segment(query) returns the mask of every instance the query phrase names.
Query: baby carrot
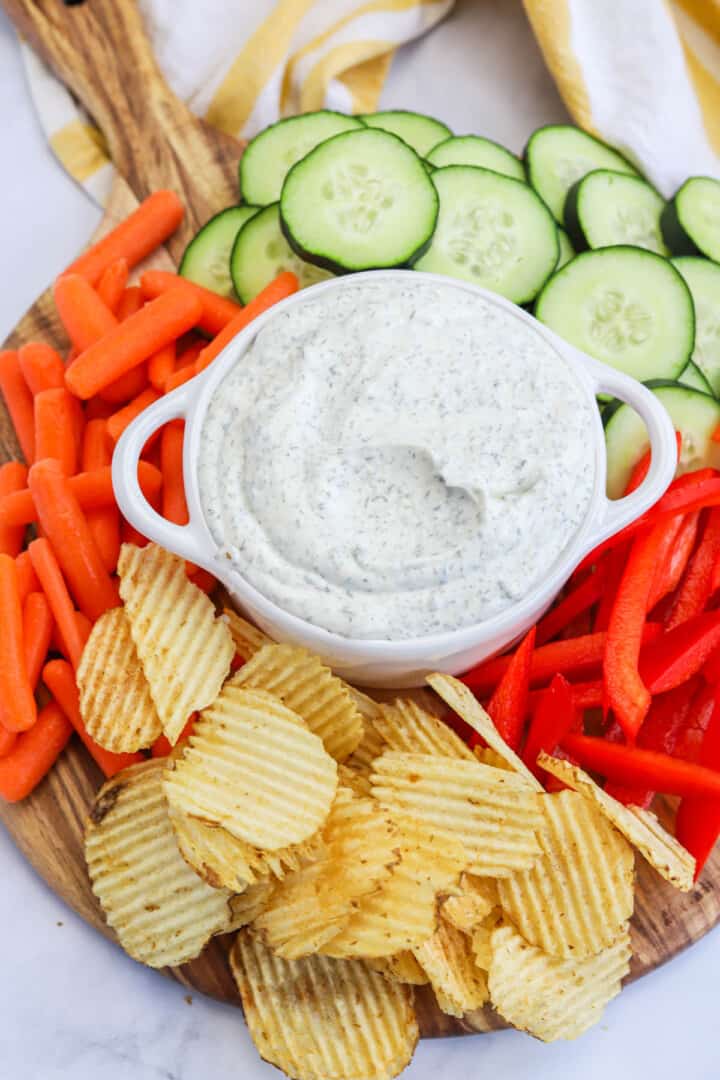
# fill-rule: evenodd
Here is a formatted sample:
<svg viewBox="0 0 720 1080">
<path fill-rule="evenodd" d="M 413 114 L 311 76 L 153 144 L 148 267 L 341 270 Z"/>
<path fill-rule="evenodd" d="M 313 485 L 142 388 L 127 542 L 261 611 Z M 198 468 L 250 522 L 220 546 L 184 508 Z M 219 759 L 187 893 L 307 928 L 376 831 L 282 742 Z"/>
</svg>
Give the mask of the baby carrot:
<svg viewBox="0 0 720 1080">
<path fill-rule="evenodd" d="M 29 483 L 38 515 L 38 520 L 51 545 L 79 609 L 93 621 L 107 610 L 119 605 L 117 585 L 113 582 L 103 563 L 80 505 L 69 484 L 55 462 L 49 460 L 36 463 L 30 470 Z M 65 628 L 61 625 L 61 631 L 65 637 Z"/>
<path fill-rule="evenodd" d="M 115 505 L 115 498 L 112 483 L 112 470 L 110 465 L 90 471 L 79 473 L 68 479 L 70 489 L 76 497 L 82 509 L 86 512 Z M 0 525 L 16 526 L 32 524 L 37 518 L 34 500 L 31 491 L 26 488 L 0 498 Z M 162 485 L 162 477 L 159 469 L 147 461 L 140 461 L 138 467 L 138 481 L 143 492 L 151 503 L 156 504 Z"/>
<path fill-rule="evenodd" d="M 64 274 L 55 282 L 54 291 L 55 304 L 60 318 L 72 343 L 81 353 L 104 336 L 117 325 L 117 319 L 95 290 L 81 274 Z"/>
<path fill-rule="evenodd" d="M 123 322 L 132 315 L 137 313 L 144 305 L 144 297 L 140 286 L 128 286 L 123 292 L 116 314 L 119 322 Z"/>
<path fill-rule="evenodd" d="M 55 349 L 43 343 L 28 343 L 20 349 L 18 355 L 21 372 L 31 393 L 35 395 L 45 390 L 64 387 L 65 366 L 60 356 Z"/>
<path fill-rule="evenodd" d="M 299 287 L 298 279 L 292 272 L 283 271 L 268 285 L 220 331 L 214 339 L 201 352 L 196 363 L 196 371 L 199 373 L 207 367 L 235 336 L 256 318 L 275 304 L 296 292 Z"/>
<path fill-rule="evenodd" d="M 163 428 L 161 440 L 161 467 L 163 478 L 162 505 L 161 513 L 164 518 L 178 525 L 186 525 L 189 519 L 183 479 L 183 445 L 185 425 L 183 421 L 172 421 Z"/>
<path fill-rule="evenodd" d="M 75 622 L 77 627 L 77 635 L 80 643 L 82 652 L 92 630 L 92 624 L 82 612 L 75 610 L 73 613 Z M 63 657 L 71 663 L 73 663 L 70 650 L 65 641 L 57 624 L 53 624 L 51 640 L 51 649 L 61 653 Z"/>
<path fill-rule="evenodd" d="M 0 700 L 3 704 L 3 724 L 9 730 L 15 732 L 26 731 L 35 723 L 37 716 L 36 705 L 26 666 L 23 626 L 22 607 L 18 585 L 16 564 L 12 556 L 0 554 L 0 625 L 2 629 L 0 636 Z"/>
<path fill-rule="evenodd" d="M 18 738 L 18 734 L 5 728 L 0 718 L 0 759 L 8 755 L 16 744 Z"/>
<path fill-rule="evenodd" d="M 10 350 L 0 351 L 0 391 L 4 399 L 14 427 L 18 442 L 27 463 L 32 464 L 34 457 L 34 430 L 33 397 L 22 374 L 17 353 Z"/>
<path fill-rule="evenodd" d="M 66 476 L 73 475 L 77 469 L 77 434 L 75 402 L 68 390 L 63 386 L 56 389 L 48 389 L 37 394 L 34 399 L 35 437 L 35 461 L 51 458 L 59 462 Z"/>
<path fill-rule="evenodd" d="M 121 405 L 126 403 L 140 394 L 148 385 L 148 365 L 143 363 L 122 375 L 98 393 L 101 399 L 114 406 Z"/>
<path fill-rule="evenodd" d="M 196 324 L 202 311 L 199 301 L 182 290 L 171 290 L 148 304 L 83 352 L 66 373 L 66 385 L 78 398 L 87 399 L 130 370 L 142 363 L 167 344 L 176 339 Z"/>
<path fill-rule="evenodd" d="M 147 387 L 148 379 L 148 373 L 146 364 L 142 364 L 127 372 L 111 383 L 101 391 L 99 397 L 104 401 L 114 405 L 126 403 L 140 393 Z M 139 287 L 135 286 L 125 289 L 117 312 L 119 321 L 123 322 L 142 308 L 144 301 L 143 294 Z M 112 415 L 112 409 L 107 415 Z"/>
<path fill-rule="evenodd" d="M 147 389 L 108 419 L 106 423 L 108 433 L 113 442 L 117 443 L 121 435 L 134 419 L 148 407 L 158 401 L 161 395 L 152 389 Z"/>
<path fill-rule="evenodd" d="M 106 402 L 98 396 L 93 398 L 80 407 L 83 409 L 86 422 L 97 419 L 107 419 L 115 411 L 112 403 Z"/>
<path fill-rule="evenodd" d="M 97 287 L 97 291 L 99 296 L 113 314 L 115 314 L 122 298 L 123 293 L 127 283 L 129 271 L 127 260 L 121 257 L 108 265 L 101 275 Z"/>
<path fill-rule="evenodd" d="M 0 759 L 0 797 L 9 802 L 16 802 L 26 797 L 49 771 L 70 739 L 73 729 L 63 711 L 56 702 L 50 702 L 40 712 L 33 728 L 18 737 L 10 753 Z"/>
<path fill-rule="evenodd" d="M 31 687 L 35 690 L 48 651 L 54 625 L 54 620 L 46 596 L 41 592 L 32 592 L 26 597 L 23 609 L 23 628 L 26 668 Z"/>
<path fill-rule="evenodd" d="M 79 696 L 73 669 L 65 660 L 52 660 L 46 664 L 43 670 L 43 681 L 58 702 L 88 750 L 106 777 L 110 777 L 130 765 L 143 761 L 144 757 L 139 753 L 129 753 L 115 754 L 99 746 L 88 734 L 80 714 Z"/>
<path fill-rule="evenodd" d="M 202 315 L 198 327 L 213 337 L 243 310 L 239 304 L 212 291 L 170 272 L 159 270 L 149 270 L 142 275 L 140 281 L 143 294 L 147 299 L 154 299 L 171 289 L 179 287 L 196 295 L 202 305 Z"/>
<path fill-rule="evenodd" d="M 25 488 L 27 481 L 27 467 L 21 462 L 11 461 L 0 467 L 0 503 L 5 496 Z M 13 525 L 5 523 L 0 513 L 0 552 L 15 557 L 22 551 L 25 529 L 24 525 Z"/>
<path fill-rule="evenodd" d="M 123 544 L 127 543 L 132 544 L 143 549 L 149 543 L 149 539 L 142 534 L 133 526 L 127 520 L 123 519 L 121 523 L 121 539 Z"/>
<path fill-rule="evenodd" d="M 41 588 L 40 584 L 34 570 L 29 551 L 25 550 L 15 559 L 19 594 L 23 603 L 29 593 L 37 591 Z"/>
<path fill-rule="evenodd" d="M 185 347 L 182 351 L 178 351 L 178 354 L 175 367 L 179 370 L 189 366 L 194 367 L 198 357 L 206 345 L 206 341 L 200 339 Z"/>
<path fill-rule="evenodd" d="M 173 390 L 194 378 L 197 373 L 193 365 L 189 365 L 182 368 L 179 368 L 169 375 L 165 382 L 164 390 L 166 394 L 172 392 Z"/>
<path fill-rule="evenodd" d="M 75 616 L 75 610 L 56 557 L 48 541 L 43 538 L 31 542 L 28 549 L 34 568 L 53 615 L 57 629 L 62 637 L 71 660 L 75 668 L 79 663 L 85 642 Z"/>
<path fill-rule="evenodd" d="M 120 546 L 120 515 L 116 504 L 101 508 L 86 511 L 88 525 L 106 567 L 111 574 L 116 569 Z M 112 458 L 112 444 L 109 438 L 105 421 L 95 419 L 86 425 L 81 463 L 84 470 L 90 471 L 110 466 Z"/>
<path fill-rule="evenodd" d="M 148 378 L 152 386 L 160 393 L 164 393 L 165 381 L 174 370 L 176 361 L 176 347 L 175 342 L 171 342 L 152 356 L 148 362 Z"/>
<path fill-rule="evenodd" d="M 120 258 L 124 258 L 130 268 L 142 261 L 174 232 L 183 218 L 183 207 L 176 193 L 166 190 L 158 190 L 141 203 L 139 207 L 114 229 L 71 264 L 67 272 L 81 274 L 95 285 L 109 265 Z"/>
</svg>

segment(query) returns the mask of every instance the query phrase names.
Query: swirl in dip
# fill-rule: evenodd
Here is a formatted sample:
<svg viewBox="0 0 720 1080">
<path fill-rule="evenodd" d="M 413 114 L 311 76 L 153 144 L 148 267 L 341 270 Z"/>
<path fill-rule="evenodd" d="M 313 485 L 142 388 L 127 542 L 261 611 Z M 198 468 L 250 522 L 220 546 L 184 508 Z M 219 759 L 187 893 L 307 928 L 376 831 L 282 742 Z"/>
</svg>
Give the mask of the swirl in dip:
<svg viewBox="0 0 720 1080">
<path fill-rule="evenodd" d="M 593 495 L 595 466 L 591 403 L 566 360 L 529 324 L 460 284 L 432 284 L 410 274 L 346 281 L 342 287 L 313 293 L 269 321 L 213 394 L 201 431 L 198 474 L 203 511 L 216 544 L 242 577 L 280 608 L 347 638 L 398 640 L 451 631 L 484 621 L 527 595 L 539 583 L 577 533 Z"/>
</svg>

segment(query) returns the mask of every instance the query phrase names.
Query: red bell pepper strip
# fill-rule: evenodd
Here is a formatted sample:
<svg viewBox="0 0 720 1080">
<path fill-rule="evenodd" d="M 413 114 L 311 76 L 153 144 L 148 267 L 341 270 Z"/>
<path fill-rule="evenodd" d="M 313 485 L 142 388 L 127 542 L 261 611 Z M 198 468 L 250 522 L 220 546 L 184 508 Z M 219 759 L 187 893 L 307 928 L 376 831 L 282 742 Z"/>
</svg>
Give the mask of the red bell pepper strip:
<svg viewBox="0 0 720 1080">
<path fill-rule="evenodd" d="M 707 682 L 713 685 L 720 682 L 720 649 L 716 649 L 714 653 L 709 657 L 703 668 L 703 676 Z"/>
<path fill-rule="evenodd" d="M 674 743 L 672 751 L 673 756 L 688 761 L 697 763 L 700 758 L 700 752 L 713 711 L 715 698 L 715 687 L 707 684 L 700 683 L 692 697 L 689 707 L 685 712 L 678 724 L 678 729 L 674 737 Z"/>
<path fill-rule="evenodd" d="M 516 650 L 506 671 L 498 685 L 487 707 L 487 711 L 505 742 L 514 750 L 518 749 L 521 739 L 527 714 L 530 668 L 535 641 L 535 626 L 528 633 Z"/>
<path fill-rule="evenodd" d="M 685 797 L 681 802 L 678 809 L 675 828 L 677 840 L 693 855 L 696 861 L 695 880 L 699 876 L 720 835 L 720 798 L 694 797 Z M 720 774 L 720 686 L 715 686 L 714 691 L 711 713 L 706 732 L 699 751 L 699 764 Z"/>
<path fill-rule="evenodd" d="M 598 669 L 603 660 L 607 637 L 607 633 L 593 633 L 573 639 L 552 642 L 535 649 L 530 666 L 530 686 L 545 686 L 557 672 L 566 675 L 589 673 Z M 462 681 L 479 696 L 492 692 L 509 667 L 512 659 L 512 653 L 482 662 L 462 676 Z M 643 632 L 643 644 L 655 640 L 662 635 L 662 627 L 648 621 Z"/>
<path fill-rule="evenodd" d="M 600 564 L 604 562 L 606 569 L 605 584 L 595 616 L 593 627 L 594 631 L 598 632 L 607 630 L 617 590 L 623 575 L 630 548 L 626 543 L 616 548 L 607 552 Z"/>
<path fill-rule="evenodd" d="M 558 674 L 553 679 L 549 687 L 542 692 L 531 721 L 526 742 L 522 756 L 526 765 L 541 781 L 546 774 L 537 764 L 538 755 L 544 751 L 552 754 L 565 735 L 574 728 L 578 714 L 571 686 L 563 676 Z"/>
<path fill-rule="evenodd" d="M 638 667 L 643 631 L 646 619 L 647 604 L 656 568 L 658 553 L 669 525 L 659 524 L 650 530 L 641 534 L 635 540 L 615 599 L 608 629 L 603 668 L 605 695 L 604 706 L 611 707 L 629 742 L 634 740 L 650 706 L 651 696 L 640 675 Z"/>
<path fill-rule="evenodd" d="M 704 796 L 720 799 L 720 772 L 703 766 L 651 750 L 609 742 L 604 739 L 569 732 L 564 738 L 561 745 L 583 768 L 597 772 L 610 779 L 627 786 L 649 788 L 668 795 L 692 796 Z"/>
<path fill-rule="evenodd" d="M 679 518 L 680 524 L 668 557 L 663 567 L 659 565 L 650 595 L 648 610 L 652 610 L 658 603 L 676 589 L 684 573 L 694 548 L 698 530 L 700 512 L 697 511 Z"/>
<path fill-rule="evenodd" d="M 569 683 L 575 707 L 579 714 L 588 709 L 601 708 L 603 701 L 603 683 L 600 679 L 574 683 Z M 538 688 L 530 691 L 529 698 L 530 711 L 534 712 L 547 688 Z"/>
<path fill-rule="evenodd" d="M 696 677 L 668 692 L 654 697 L 648 714 L 638 734 L 636 745 L 641 748 L 655 751 L 675 756 L 678 741 L 689 720 L 698 692 L 705 689 L 700 678 Z M 648 808 L 656 792 L 649 788 L 631 788 L 609 781 L 605 787 L 606 792 L 627 805 L 632 804 Z M 626 742 L 624 737 L 610 741 Z"/>
<path fill-rule="evenodd" d="M 640 667 L 640 677 L 652 695 L 668 691 L 680 685 L 699 672 L 713 652 L 720 646 L 720 611 L 710 611 L 694 616 L 668 632 L 643 651 Z"/>
<path fill-rule="evenodd" d="M 585 580 L 569 593 L 550 611 L 541 620 L 537 626 L 536 643 L 542 645 L 549 641 L 572 622 L 577 616 L 585 612 L 599 600 L 602 594 L 606 577 L 606 561 L 600 564 L 595 572 L 590 574 Z"/>
<path fill-rule="evenodd" d="M 720 478 L 714 469 L 705 469 L 683 475 L 675 480 L 668 490 L 652 508 L 633 522 L 600 544 L 584 558 L 577 569 L 581 570 L 598 562 L 601 555 L 629 539 L 641 530 L 671 516 L 720 505 Z"/>
<path fill-rule="evenodd" d="M 720 509 L 714 509 L 709 512 L 704 531 L 700 542 L 690 561 L 667 626 L 672 629 L 703 610 L 711 594 L 715 566 L 720 556 Z"/>
</svg>

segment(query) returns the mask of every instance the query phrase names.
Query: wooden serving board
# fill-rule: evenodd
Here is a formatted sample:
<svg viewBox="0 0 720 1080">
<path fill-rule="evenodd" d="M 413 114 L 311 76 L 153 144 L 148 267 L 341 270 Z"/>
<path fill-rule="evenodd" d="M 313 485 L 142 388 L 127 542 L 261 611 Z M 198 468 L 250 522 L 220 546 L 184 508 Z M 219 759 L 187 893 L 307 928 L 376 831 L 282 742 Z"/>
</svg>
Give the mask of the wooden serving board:
<svg viewBox="0 0 720 1080">
<path fill-rule="evenodd" d="M 188 209 L 186 221 L 165 250 L 153 256 L 152 265 L 169 267 L 176 263 L 189 237 L 210 215 L 237 200 L 236 169 L 242 146 L 235 140 L 204 125 L 171 94 L 158 70 L 132 0 L 91 0 L 79 6 L 65 6 L 57 0 L 1 0 L 12 21 L 78 97 L 102 128 L 121 177 L 116 181 L 99 232 L 104 233 L 155 188 L 170 187 L 180 194 Z M 103 776 L 77 740 L 72 741 L 52 771 L 31 797 L 18 805 L 0 804 L 0 818 L 24 855 L 55 892 L 100 933 L 113 938 L 90 888 L 83 855 L 83 823 Z M 699 939 L 720 921 L 720 854 L 717 850 L 696 888 L 688 894 L 677 893 L 639 859 L 636 910 L 632 928 L 634 952 L 631 978 L 639 978 Z M 226 961 L 230 939 L 216 937 L 196 961 L 165 973 L 188 987 L 237 1006 L 241 1005 Z M 478 1010 L 459 1022 L 438 1011 L 431 993 L 422 988 L 417 994 L 417 1009 L 424 1037 L 481 1032 L 506 1026 L 490 1009 Z M 30 340 L 44 340 L 65 351 L 67 345 L 49 291 L 43 294 L 17 325 L 5 346 L 15 348 Z M 0 403 L 0 463 L 20 455 L 9 418 Z"/>
</svg>

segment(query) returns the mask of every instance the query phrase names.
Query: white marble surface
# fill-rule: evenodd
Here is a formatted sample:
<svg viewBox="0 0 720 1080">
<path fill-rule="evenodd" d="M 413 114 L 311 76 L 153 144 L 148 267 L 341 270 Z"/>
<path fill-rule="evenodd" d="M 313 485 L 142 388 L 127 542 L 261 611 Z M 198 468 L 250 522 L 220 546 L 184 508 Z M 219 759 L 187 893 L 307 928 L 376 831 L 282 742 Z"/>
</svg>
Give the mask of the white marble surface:
<svg viewBox="0 0 720 1080">
<path fill-rule="evenodd" d="M 210 1076 L 269 1078 L 279 1075 L 257 1059 L 238 1012 L 196 996 L 187 1004 L 183 990 L 137 965 L 90 930 L 52 894 L 19 855 L 0 828 L 0 1080 L 202 1080 Z M 658 1080 L 715 1080 L 720 1074 L 720 1051 L 716 1042 L 720 934 L 713 935 L 665 968 L 630 988 L 608 1010 L 602 1024 L 578 1043 L 548 1047 L 516 1033 L 422 1043 L 407 1074 L 408 1080 L 496 1077 L 515 1080 L 532 1075 L 537 1080 L 635 1080 L 642 1074 Z M 484 132 L 520 149 L 527 134 L 536 124 L 563 118 L 564 112 L 526 27 L 519 4 L 467 0 L 435 34 L 407 50 L 395 66 L 384 98 L 387 105 L 414 107 L 438 114 L 456 129 Z M 71 259 L 91 231 L 98 212 L 62 173 L 44 144 L 30 108 L 11 31 L 0 14 L 0 115 L 4 149 L 0 174 L 0 340 L 50 279 Z"/>
</svg>

